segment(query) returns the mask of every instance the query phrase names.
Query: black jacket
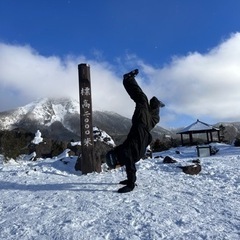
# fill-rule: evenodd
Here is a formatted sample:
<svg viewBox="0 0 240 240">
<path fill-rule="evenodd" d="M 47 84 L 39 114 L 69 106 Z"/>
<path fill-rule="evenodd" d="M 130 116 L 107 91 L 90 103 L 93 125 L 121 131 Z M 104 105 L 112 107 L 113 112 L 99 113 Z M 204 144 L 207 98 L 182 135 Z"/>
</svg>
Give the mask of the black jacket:
<svg viewBox="0 0 240 240">
<path fill-rule="evenodd" d="M 136 180 L 136 170 L 135 163 L 141 159 L 144 155 L 146 151 L 147 146 L 151 143 L 152 139 L 150 132 L 159 121 L 160 120 L 159 113 L 159 108 L 160 104 L 156 96 L 151 99 L 149 104 L 147 97 L 139 86 L 134 78 L 123 79 L 123 84 L 125 88 L 129 95 L 136 104 L 135 110 L 132 119 L 132 126 L 128 135 L 125 141 L 120 145 L 115 148 L 116 155 L 121 165 L 125 165 L 127 174 L 128 181 L 134 184 Z"/>
</svg>

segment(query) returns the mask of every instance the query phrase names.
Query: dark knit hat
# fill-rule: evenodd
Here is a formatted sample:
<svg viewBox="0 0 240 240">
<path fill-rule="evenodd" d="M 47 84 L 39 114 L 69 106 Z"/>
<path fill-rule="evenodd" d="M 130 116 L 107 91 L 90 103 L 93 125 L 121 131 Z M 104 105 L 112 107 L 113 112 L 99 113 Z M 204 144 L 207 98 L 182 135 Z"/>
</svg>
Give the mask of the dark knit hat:
<svg viewBox="0 0 240 240">
<path fill-rule="evenodd" d="M 150 101 L 150 107 L 153 109 L 159 108 L 160 107 L 161 108 L 165 106 L 165 104 L 159 100 L 158 100 L 155 96 L 151 98 Z"/>
</svg>

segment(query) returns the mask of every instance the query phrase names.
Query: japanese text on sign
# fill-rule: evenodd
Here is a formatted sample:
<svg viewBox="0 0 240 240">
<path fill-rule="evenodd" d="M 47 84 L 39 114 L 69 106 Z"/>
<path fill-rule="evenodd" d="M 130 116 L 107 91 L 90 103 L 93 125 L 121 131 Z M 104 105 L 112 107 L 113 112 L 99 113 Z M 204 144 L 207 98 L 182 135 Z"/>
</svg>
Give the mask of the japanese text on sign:
<svg viewBox="0 0 240 240">
<path fill-rule="evenodd" d="M 88 146 L 92 145 L 92 141 L 90 136 L 91 132 L 90 127 L 89 121 L 90 123 L 91 112 L 88 110 L 91 109 L 91 104 L 89 100 L 87 99 L 83 99 L 82 103 L 83 115 L 82 113 L 83 118 L 84 128 L 85 137 L 83 142 L 84 146 Z M 91 96 L 90 89 L 89 87 L 84 87 L 86 88 L 81 88 L 81 95 L 84 97 Z"/>
</svg>

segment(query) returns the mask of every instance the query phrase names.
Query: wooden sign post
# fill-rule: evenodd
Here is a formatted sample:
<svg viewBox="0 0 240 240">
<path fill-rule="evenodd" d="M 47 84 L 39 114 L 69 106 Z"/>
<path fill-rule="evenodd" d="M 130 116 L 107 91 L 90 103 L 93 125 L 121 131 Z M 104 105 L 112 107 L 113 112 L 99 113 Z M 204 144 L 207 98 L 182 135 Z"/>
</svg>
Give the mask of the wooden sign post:
<svg viewBox="0 0 240 240">
<path fill-rule="evenodd" d="M 94 160 L 94 153 L 93 155 L 94 149 L 93 133 L 92 116 L 92 106 L 91 89 L 90 70 L 90 66 L 87 64 L 78 64 L 79 84 L 80 107 L 81 141 L 81 156 L 79 156 L 75 167 L 76 170 L 81 170 L 83 174 L 90 173 L 96 171 Z"/>
</svg>

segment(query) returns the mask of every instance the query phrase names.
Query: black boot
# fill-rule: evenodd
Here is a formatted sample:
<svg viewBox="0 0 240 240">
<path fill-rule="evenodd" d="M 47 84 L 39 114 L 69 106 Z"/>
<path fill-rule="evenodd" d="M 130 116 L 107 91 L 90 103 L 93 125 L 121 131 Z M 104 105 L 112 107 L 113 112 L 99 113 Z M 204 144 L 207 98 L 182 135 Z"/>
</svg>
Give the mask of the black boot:
<svg viewBox="0 0 240 240">
<path fill-rule="evenodd" d="M 126 185 L 127 185 L 129 181 L 126 179 L 127 180 L 120 181 L 119 184 Z"/>
<path fill-rule="evenodd" d="M 123 75 L 124 80 L 125 79 L 129 78 L 134 77 L 140 72 L 138 71 L 140 70 L 136 69 L 132 71 Z"/>
<path fill-rule="evenodd" d="M 127 184 L 127 185 L 119 189 L 118 188 L 118 193 L 125 193 L 129 192 L 133 190 L 135 186 L 135 183 L 130 183 L 132 184 Z"/>
</svg>

